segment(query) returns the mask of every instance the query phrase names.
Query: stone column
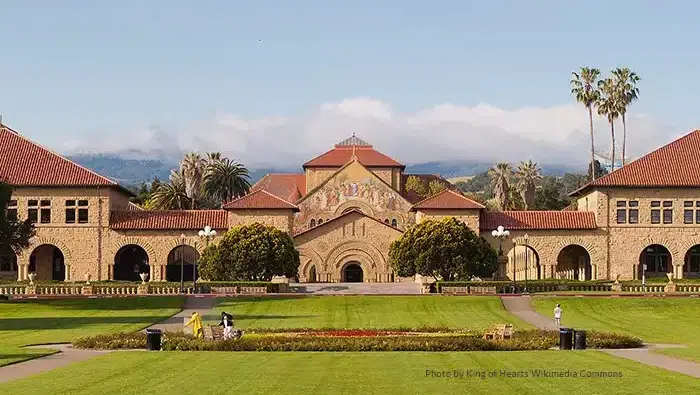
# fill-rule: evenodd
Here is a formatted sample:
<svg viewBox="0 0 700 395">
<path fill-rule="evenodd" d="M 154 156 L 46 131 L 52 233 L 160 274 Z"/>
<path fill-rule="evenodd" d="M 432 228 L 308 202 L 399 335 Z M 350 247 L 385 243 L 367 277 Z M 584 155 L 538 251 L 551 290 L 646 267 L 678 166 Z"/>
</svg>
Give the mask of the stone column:
<svg viewBox="0 0 700 395">
<path fill-rule="evenodd" d="M 682 279 L 683 277 L 683 265 L 674 265 L 674 267 L 676 271 L 675 278 L 678 279 Z"/>
<path fill-rule="evenodd" d="M 64 264 L 65 268 L 64 282 L 68 282 L 71 281 L 71 265 L 68 265 Z"/>
</svg>

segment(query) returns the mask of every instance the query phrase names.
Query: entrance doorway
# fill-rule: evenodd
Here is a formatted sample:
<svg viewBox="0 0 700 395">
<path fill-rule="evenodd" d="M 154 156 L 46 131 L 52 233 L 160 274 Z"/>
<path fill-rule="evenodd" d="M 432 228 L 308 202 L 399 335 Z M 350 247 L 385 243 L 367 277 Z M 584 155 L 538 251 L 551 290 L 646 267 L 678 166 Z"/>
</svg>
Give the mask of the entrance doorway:
<svg viewBox="0 0 700 395">
<path fill-rule="evenodd" d="M 343 282 L 363 282 L 363 271 L 360 265 L 356 263 L 349 263 L 345 268 L 343 272 Z"/>
</svg>

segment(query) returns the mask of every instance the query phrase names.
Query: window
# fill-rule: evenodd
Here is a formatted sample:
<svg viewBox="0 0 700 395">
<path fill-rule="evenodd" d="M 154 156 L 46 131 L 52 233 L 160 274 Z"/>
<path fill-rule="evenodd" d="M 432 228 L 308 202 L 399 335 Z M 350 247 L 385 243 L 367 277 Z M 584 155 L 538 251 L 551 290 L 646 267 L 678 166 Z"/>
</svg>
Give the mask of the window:
<svg viewBox="0 0 700 395">
<path fill-rule="evenodd" d="M 385 225 L 386 224 L 389 224 L 390 222 L 388 218 L 384 220 Z"/>
<path fill-rule="evenodd" d="M 663 223 L 666 224 L 672 224 L 673 222 L 673 216 L 672 201 L 663 201 L 662 206 L 663 204 Z"/>
<path fill-rule="evenodd" d="M 321 225 L 324 221 L 323 219 L 319 219 L 317 223 L 319 224 L 317 225 Z"/>
<path fill-rule="evenodd" d="M 28 200 L 28 219 L 33 223 L 37 223 L 38 221 L 38 200 Z"/>
<path fill-rule="evenodd" d="M 88 204 L 88 200 L 78 200 L 78 222 L 81 223 L 87 223 L 89 218 L 88 213 L 89 213 Z"/>
<path fill-rule="evenodd" d="M 50 223 L 51 221 L 51 201 L 49 200 L 41 200 L 40 205 L 40 222 L 43 223 Z"/>
<path fill-rule="evenodd" d="M 659 224 L 661 221 L 661 212 L 659 208 L 661 206 L 661 202 L 659 201 L 652 201 L 651 204 L 652 209 L 651 210 L 651 223 L 654 224 Z"/>
<path fill-rule="evenodd" d="M 18 213 L 17 208 L 18 210 L 17 204 L 17 200 L 11 200 L 8 202 L 7 211 L 7 218 L 11 221 L 16 221 L 18 218 Z"/>
<path fill-rule="evenodd" d="M 65 219 L 65 223 L 76 223 L 76 218 L 78 223 L 87 223 L 89 219 L 88 214 L 88 200 L 77 200 L 72 199 L 66 200 Z"/>
<path fill-rule="evenodd" d="M 66 200 L 65 207 L 66 205 L 65 212 L 65 223 L 69 223 L 69 224 L 77 222 L 76 221 L 76 200 Z"/>
<path fill-rule="evenodd" d="M 619 224 L 623 224 L 627 223 L 634 224 L 638 223 L 639 213 L 638 208 L 639 206 L 639 202 L 634 200 L 630 201 L 623 201 L 621 200 L 616 202 L 617 211 L 616 212 L 616 222 Z"/>
<path fill-rule="evenodd" d="M 693 208 L 694 206 L 694 202 L 692 201 L 684 201 L 684 224 L 692 224 L 694 219 L 694 212 Z"/>
<path fill-rule="evenodd" d="M 392 219 L 391 222 L 391 226 L 396 228 L 397 226 L 398 228 L 398 223 L 396 219 Z"/>
<path fill-rule="evenodd" d="M 316 225 L 316 221 L 315 219 L 311 219 L 310 223 L 310 227 L 315 227 Z"/>
</svg>

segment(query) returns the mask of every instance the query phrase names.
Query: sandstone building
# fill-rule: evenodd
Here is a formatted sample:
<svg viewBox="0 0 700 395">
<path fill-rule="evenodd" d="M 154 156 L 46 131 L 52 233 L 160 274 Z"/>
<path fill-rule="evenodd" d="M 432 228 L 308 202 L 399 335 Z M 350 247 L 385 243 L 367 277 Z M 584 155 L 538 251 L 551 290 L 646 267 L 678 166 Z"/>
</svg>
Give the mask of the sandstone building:
<svg viewBox="0 0 700 395">
<path fill-rule="evenodd" d="M 508 257 L 497 274 L 504 278 L 514 278 L 626 279 L 671 274 L 677 278 L 700 276 L 700 131 L 695 131 L 574 192 L 578 203 L 565 211 L 521 211 L 493 212 L 450 187 L 425 199 L 405 187 L 409 177 L 403 164 L 375 150 L 371 144 L 353 136 L 303 165 L 303 174 L 268 174 L 254 185 L 249 195 L 225 204 L 221 210 L 146 211 L 128 201 L 132 194 L 117 183 L 40 146 L 4 125 L 0 125 L 0 177 L 15 187 L 7 215 L 34 220 L 38 232 L 30 247 L 18 256 L 10 251 L 0 251 L 0 277 L 24 279 L 33 271 L 39 280 L 79 281 L 92 280 L 138 280 L 140 273 L 148 273 L 151 281 L 180 280 L 180 264 L 185 266 L 187 280 L 192 278 L 192 265 L 206 242 L 198 238 L 197 232 L 208 225 L 220 233 L 235 225 L 256 222 L 269 224 L 291 234 L 301 255 L 298 279 L 303 282 L 385 282 L 413 280 L 396 278 L 387 259 L 388 247 L 407 227 L 426 219 L 453 216 L 463 221 Z M 497 241 L 490 233 L 500 225 L 511 231 L 511 238 Z M 417 180 L 444 182 L 439 176 L 416 174 Z"/>
</svg>

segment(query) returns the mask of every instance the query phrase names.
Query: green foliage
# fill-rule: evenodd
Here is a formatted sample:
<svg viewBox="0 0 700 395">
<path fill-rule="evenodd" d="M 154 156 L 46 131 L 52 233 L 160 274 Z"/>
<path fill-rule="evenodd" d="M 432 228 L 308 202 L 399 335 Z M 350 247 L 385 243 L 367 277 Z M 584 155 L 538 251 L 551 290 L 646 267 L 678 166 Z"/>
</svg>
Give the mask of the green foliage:
<svg viewBox="0 0 700 395">
<path fill-rule="evenodd" d="M 221 159 L 219 154 L 218 159 L 212 159 L 206 168 L 203 180 L 203 188 L 207 195 L 215 198 L 220 202 L 225 203 L 235 198 L 241 197 L 248 193 L 250 186 L 248 170 L 241 164 L 230 160 L 226 158 Z M 217 158 L 217 155 L 210 155 L 210 158 Z"/>
<path fill-rule="evenodd" d="M 428 187 L 428 195 L 431 196 L 443 191 L 447 188 L 447 187 L 444 182 L 440 182 L 442 181 L 436 179 L 429 182 Z"/>
<path fill-rule="evenodd" d="M 595 161 L 595 178 L 599 178 L 609 173 L 608 172 L 601 164 L 600 161 L 596 160 Z M 591 165 L 589 164 L 587 174 L 588 176 L 588 180 L 591 180 Z"/>
<path fill-rule="evenodd" d="M 17 219 L 8 217 L 7 212 L 7 208 L 12 195 L 12 188 L 9 184 L 0 181 L 0 254 L 10 251 L 16 254 L 19 254 L 30 245 L 30 240 L 36 233 L 33 223 L 28 219 L 21 221 Z"/>
<path fill-rule="evenodd" d="M 199 262 L 199 269 L 203 278 L 214 281 L 269 281 L 274 276 L 296 277 L 300 263 L 299 254 L 294 246 L 293 241 L 289 235 L 274 227 L 256 223 L 252 224 L 235 227 L 226 232 L 217 244 L 210 244 L 204 251 Z"/>
<path fill-rule="evenodd" d="M 428 188 L 425 184 L 419 177 L 415 176 L 409 176 L 406 181 L 405 187 L 407 191 L 413 191 L 418 195 L 422 197 L 426 197 L 429 192 Z"/>
<path fill-rule="evenodd" d="M 539 210 L 561 210 L 571 204 L 571 201 L 565 193 L 566 187 L 564 183 L 558 177 L 543 177 L 539 187 L 535 192 L 534 209 Z"/>
<path fill-rule="evenodd" d="M 464 279 L 469 279 L 473 276 L 489 276 L 497 269 L 497 253 L 484 239 L 480 237 L 464 223 L 452 217 L 448 217 L 439 221 L 429 220 L 423 221 L 407 230 L 400 238 L 391 244 L 389 252 L 390 263 L 399 276 L 407 277 L 419 274 L 436 278 L 440 277 L 445 280 Z"/>
</svg>

